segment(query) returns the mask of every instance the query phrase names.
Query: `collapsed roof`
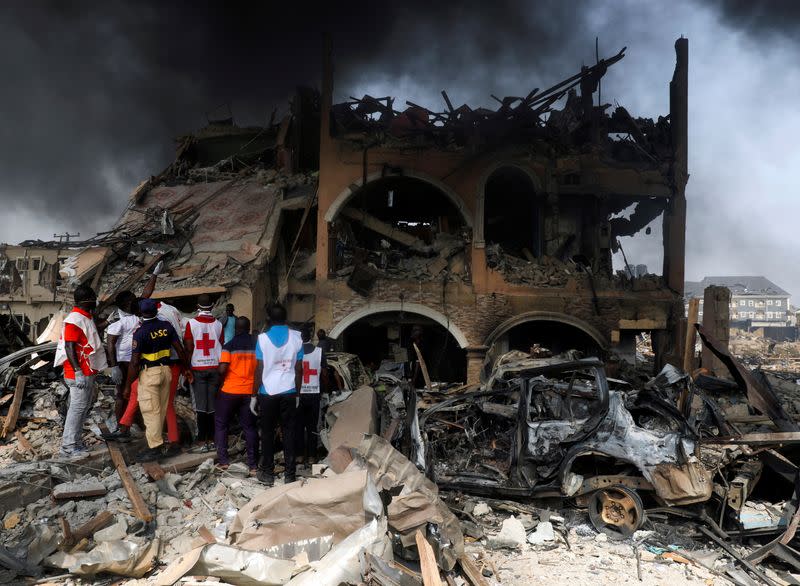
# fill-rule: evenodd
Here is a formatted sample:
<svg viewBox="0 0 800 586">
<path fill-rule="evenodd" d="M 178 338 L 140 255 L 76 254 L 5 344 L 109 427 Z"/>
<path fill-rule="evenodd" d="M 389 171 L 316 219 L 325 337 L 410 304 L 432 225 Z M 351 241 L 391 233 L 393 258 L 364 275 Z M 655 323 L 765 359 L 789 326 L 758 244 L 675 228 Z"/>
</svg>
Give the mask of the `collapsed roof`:
<svg viewBox="0 0 800 586">
<path fill-rule="evenodd" d="M 466 104 L 454 108 L 446 91 L 441 92 L 446 110 L 437 112 L 407 100 L 404 111 L 394 109 L 395 98 L 366 95 L 332 106 L 333 131 L 338 137 L 371 147 L 381 144 L 397 148 L 412 148 L 432 145 L 446 149 L 490 150 L 494 147 L 525 144 L 532 146 L 543 155 L 556 156 L 585 152 L 590 143 L 601 144 L 611 159 L 624 164 L 641 163 L 653 167 L 671 158 L 671 135 L 669 117 L 660 117 L 656 120 L 632 117 L 624 107 L 617 106 L 610 115 L 606 112 L 612 104 L 593 104 L 593 95 L 609 68 L 624 57 L 625 47 L 614 56 L 604 59 L 543 91 L 535 87 L 525 96 L 492 97 L 500 106 L 495 110 L 482 107 L 474 108 Z M 563 100 L 563 108 L 555 108 Z"/>
</svg>

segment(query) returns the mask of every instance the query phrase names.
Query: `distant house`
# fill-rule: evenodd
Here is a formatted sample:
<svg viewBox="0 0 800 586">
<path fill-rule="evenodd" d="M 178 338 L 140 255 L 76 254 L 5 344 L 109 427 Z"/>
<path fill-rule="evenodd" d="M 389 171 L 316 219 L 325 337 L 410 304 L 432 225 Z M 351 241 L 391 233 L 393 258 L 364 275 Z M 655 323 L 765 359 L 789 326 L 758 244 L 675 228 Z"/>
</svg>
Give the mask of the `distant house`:
<svg viewBox="0 0 800 586">
<path fill-rule="evenodd" d="M 717 277 L 705 277 L 701 282 L 687 281 L 685 285 L 685 300 L 688 310 L 688 300 L 695 297 L 700 299 L 699 316 L 703 317 L 703 297 L 705 288 L 712 285 L 727 287 L 731 292 L 730 320 L 732 327 L 755 328 L 789 325 L 791 320 L 789 309 L 790 301 L 790 294 L 763 276 L 721 276 Z"/>
</svg>

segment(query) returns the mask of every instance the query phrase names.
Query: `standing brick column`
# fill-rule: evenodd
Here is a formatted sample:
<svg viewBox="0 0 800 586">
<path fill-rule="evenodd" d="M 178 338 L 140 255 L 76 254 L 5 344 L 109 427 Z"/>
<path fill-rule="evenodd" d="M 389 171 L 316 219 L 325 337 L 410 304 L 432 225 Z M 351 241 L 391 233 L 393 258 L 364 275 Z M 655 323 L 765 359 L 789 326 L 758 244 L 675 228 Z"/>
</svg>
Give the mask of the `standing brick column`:
<svg viewBox="0 0 800 586">
<path fill-rule="evenodd" d="M 465 349 L 467 356 L 467 384 L 480 384 L 480 374 L 488 347 L 484 346 L 466 347 Z"/>
<path fill-rule="evenodd" d="M 727 348 L 729 343 L 730 319 L 730 306 L 731 294 L 729 288 L 718 286 L 709 286 L 704 290 L 703 311 L 702 321 L 704 329 Z M 704 346 L 702 353 L 702 366 L 711 370 L 717 377 L 729 377 L 728 369 Z"/>
</svg>

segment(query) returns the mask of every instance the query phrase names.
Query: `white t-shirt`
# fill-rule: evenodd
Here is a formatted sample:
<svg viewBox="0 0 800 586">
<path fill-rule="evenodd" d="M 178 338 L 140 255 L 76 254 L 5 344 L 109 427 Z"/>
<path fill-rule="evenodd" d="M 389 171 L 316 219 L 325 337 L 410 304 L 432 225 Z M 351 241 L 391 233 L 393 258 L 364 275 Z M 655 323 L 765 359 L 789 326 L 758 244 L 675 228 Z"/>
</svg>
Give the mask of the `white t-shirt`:
<svg viewBox="0 0 800 586">
<path fill-rule="evenodd" d="M 184 330 L 182 316 L 179 310 L 175 307 L 164 302 L 158 302 L 158 311 L 157 315 L 158 319 L 169 322 L 178 334 L 180 337 Z M 177 353 L 174 348 L 171 348 L 170 355 L 170 359 L 174 361 L 179 358 Z"/>
<path fill-rule="evenodd" d="M 130 362 L 132 355 L 132 340 L 133 332 L 140 326 L 140 319 L 136 316 L 118 309 L 119 319 L 108 326 L 106 331 L 108 335 L 118 336 L 116 347 L 116 360 L 119 362 Z"/>
</svg>

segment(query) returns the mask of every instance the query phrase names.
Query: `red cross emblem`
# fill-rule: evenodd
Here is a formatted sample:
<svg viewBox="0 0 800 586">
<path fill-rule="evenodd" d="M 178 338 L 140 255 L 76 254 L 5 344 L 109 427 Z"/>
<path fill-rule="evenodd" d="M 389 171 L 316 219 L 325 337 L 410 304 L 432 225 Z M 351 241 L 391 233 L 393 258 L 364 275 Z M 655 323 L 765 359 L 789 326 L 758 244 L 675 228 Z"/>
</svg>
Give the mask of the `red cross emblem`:
<svg viewBox="0 0 800 586">
<path fill-rule="evenodd" d="M 200 340 L 195 341 L 195 345 L 198 350 L 203 350 L 203 356 L 210 356 L 211 354 L 210 350 L 214 348 L 217 340 L 212 339 L 206 331 Z"/>
<path fill-rule="evenodd" d="M 309 384 L 311 376 L 318 374 L 318 370 L 310 368 L 310 363 L 307 361 L 303 361 L 303 384 Z"/>
</svg>

